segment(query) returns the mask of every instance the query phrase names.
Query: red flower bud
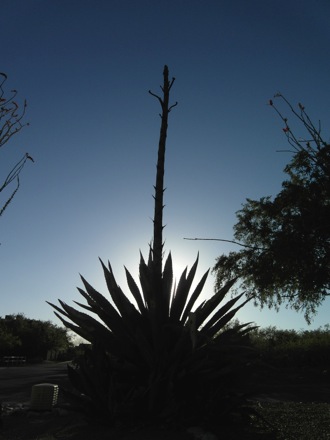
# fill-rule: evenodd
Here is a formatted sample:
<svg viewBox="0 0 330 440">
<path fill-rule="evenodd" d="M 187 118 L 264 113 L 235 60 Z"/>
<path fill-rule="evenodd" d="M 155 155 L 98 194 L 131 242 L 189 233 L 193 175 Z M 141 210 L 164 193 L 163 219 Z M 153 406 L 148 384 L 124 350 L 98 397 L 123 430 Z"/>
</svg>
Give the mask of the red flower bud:
<svg viewBox="0 0 330 440">
<path fill-rule="evenodd" d="M 289 132 L 289 127 L 286 127 L 282 129 L 285 133 Z"/>
</svg>

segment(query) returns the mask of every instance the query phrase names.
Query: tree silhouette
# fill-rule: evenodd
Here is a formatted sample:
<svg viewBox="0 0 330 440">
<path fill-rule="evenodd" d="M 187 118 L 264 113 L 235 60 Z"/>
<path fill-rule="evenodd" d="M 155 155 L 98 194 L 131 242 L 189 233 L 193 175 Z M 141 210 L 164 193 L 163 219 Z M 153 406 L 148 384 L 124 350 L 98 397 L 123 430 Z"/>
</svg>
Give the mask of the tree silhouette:
<svg viewBox="0 0 330 440">
<path fill-rule="evenodd" d="M 268 104 L 276 111 L 284 124 L 283 130 L 290 146 L 289 152 L 294 154 L 284 170 L 288 177 L 282 184 L 282 190 L 274 198 L 267 196 L 257 200 L 248 199 L 241 210 L 237 212 L 238 221 L 234 227 L 234 243 L 243 246 L 239 251 L 220 256 L 214 268 L 217 277 L 216 288 L 220 287 L 225 280 L 235 276 L 241 279 L 241 287 L 247 291 L 249 295 L 255 298 L 257 304 L 278 308 L 283 302 L 295 310 L 303 310 L 308 323 L 317 308 L 330 293 L 330 144 L 324 141 L 321 135 L 321 127 L 314 125 L 300 102 L 297 111 L 282 94 L 276 94 L 275 97 L 282 100 L 306 131 L 304 137 L 297 137 L 291 127 L 291 123 L 274 104 L 272 99 Z"/>
</svg>

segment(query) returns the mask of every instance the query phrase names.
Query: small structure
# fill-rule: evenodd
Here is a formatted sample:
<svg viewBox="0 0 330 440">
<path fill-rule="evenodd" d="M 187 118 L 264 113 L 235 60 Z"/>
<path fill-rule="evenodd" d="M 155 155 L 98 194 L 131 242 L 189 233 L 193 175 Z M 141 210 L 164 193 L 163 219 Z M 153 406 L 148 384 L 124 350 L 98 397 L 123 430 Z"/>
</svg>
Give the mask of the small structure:
<svg viewBox="0 0 330 440">
<path fill-rule="evenodd" d="M 26 356 L 4 356 L 0 358 L 0 365 L 3 366 L 9 367 L 12 366 L 19 366 L 26 365 Z"/>
<path fill-rule="evenodd" d="M 51 411 L 53 406 L 57 404 L 59 388 L 58 385 L 53 384 L 49 383 L 42 383 L 40 384 L 33 385 L 32 389 L 31 398 L 31 402 L 30 406 L 31 410 L 40 411 Z"/>
</svg>

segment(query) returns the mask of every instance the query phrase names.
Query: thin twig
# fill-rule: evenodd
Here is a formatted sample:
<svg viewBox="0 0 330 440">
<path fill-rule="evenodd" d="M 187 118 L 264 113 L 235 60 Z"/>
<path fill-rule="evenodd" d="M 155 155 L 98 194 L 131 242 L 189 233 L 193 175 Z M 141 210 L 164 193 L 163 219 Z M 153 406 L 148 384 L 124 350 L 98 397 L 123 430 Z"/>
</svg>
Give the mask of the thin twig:
<svg viewBox="0 0 330 440">
<path fill-rule="evenodd" d="M 182 239 L 187 240 L 192 240 L 211 241 L 217 241 L 226 242 L 238 245 L 244 247 L 252 249 L 260 250 L 264 251 L 267 249 L 263 248 L 259 248 L 261 247 L 247 245 L 242 243 L 231 240 L 224 239 L 208 238 L 185 238 L 185 237 Z"/>
</svg>

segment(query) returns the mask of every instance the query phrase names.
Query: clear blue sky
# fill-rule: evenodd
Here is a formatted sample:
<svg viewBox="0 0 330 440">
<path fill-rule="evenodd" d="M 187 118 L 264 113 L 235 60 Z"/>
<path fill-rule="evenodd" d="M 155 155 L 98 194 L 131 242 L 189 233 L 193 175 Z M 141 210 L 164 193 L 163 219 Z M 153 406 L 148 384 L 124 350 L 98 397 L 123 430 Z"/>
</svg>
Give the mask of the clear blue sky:
<svg viewBox="0 0 330 440">
<path fill-rule="evenodd" d="M 232 238 L 235 215 L 246 199 L 277 194 L 284 176 L 283 170 L 291 155 L 275 151 L 287 146 L 281 122 L 266 102 L 279 90 L 293 103 L 303 102 L 313 119 L 323 121 L 325 139 L 329 139 L 330 5 L 329 0 L 225 0 L 2 0 L 0 10 L 1 71 L 8 74 L 7 88 L 18 89 L 20 98 L 29 100 L 27 118 L 31 125 L 15 137 L 0 152 L 0 178 L 4 178 L 12 165 L 28 150 L 36 164 L 28 163 L 21 176 L 21 188 L 16 198 L 0 220 L 1 316 L 21 312 L 32 318 L 58 321 L 45 301 L 82 301 L 76 286 L 82 287 L 79 272 L 95 287 L 106 294 L 106 289 L 98 257 L 110 260 L 119 284 L 127 291 L 123 265 L 136 277 L 140 250 L 146 255 L 152 235 L 153 189 L 160 120 L 158 102 L 147 93 L 149 89 L 159 93 L 164 63 L 168 64 L 171 75 L 176 77 L 171 99 L 180 103 L 171 113 L 167 147 L 165 209 L 165 251 L 171 250 L 177 274 L 187 264 L 190 268 L 199 250 L 200 257 L 199 277 L 214 264 L 217 256 L 232 249 L 233 245 L 217 242 L 184 241 L 182 237 Z M 306 324 L 302 315 L 282 309 L 279 313 L 256 309 L 250 304 L 237 316 L 242 322 L 253 321 L 262 326 L 275 325 L 280 328 L 305 328 Z M 311 328 L 322 326 L 328 322 L 330 300 L 320 308 Z M 205 289 L 205 297 L 212 295 L 214 279 L 211 274 Z"/>
</svg>

